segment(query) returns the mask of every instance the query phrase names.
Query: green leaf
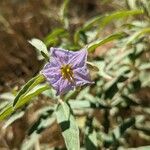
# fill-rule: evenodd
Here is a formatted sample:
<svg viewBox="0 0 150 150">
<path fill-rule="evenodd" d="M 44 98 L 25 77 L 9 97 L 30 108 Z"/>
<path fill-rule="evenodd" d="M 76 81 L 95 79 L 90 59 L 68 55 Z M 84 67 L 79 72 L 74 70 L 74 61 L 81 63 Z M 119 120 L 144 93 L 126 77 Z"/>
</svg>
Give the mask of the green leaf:
<svg viewBox="0 0 150 150">
<path fill-rule="evenodd" d="M 139 68 L 141 70 L 146 70 L 150 69 L 150 63 L 144 63 L 140 65 Z"/>
<path fill-rule="evenodd" d="M 145 34 L 150 33 L 150 28 L 143 28 L 145 29 L 141 29 L 141 30 L 136 32 L 132 35 L 130 36 L 126 44 L 127 45 L 129 45 L 130 44 L 142 35 Z"/>
<path fill-rule="evenodd" d="M 81 109 L 90 108 L 91 104 L 89 101 L 81 100 L 69 100 L 68 102 L 71 108 L 74 109 Z"/>
<path fill-rule="evenodd" d="M 41 136 L 37 134 L 33 134 L 27 138 L 24 139 L 21 145 L 21 148 L 19 149 L 24 150 L 30 150 L 35 149 L 35 143 L 36 145 L 38 141 L 39 143 L 39 139 L 40 137 L 38 136 Z"/>
<path fill-rule="evenodd" d="M 107 24 L 116 19 L 118 19 L 126 17 L 133 15 L 142 14 L 143 12 L 143 10 L 124 10 L 120 11 L 116 12 L 116 11 L 109 14 L 104 15 L 100 16 L 97 16 L 93 18 L 86 22 L 85 23 L 83 26 L 84 27 L 82 27 L 75 32 L 74 37 L 74 42 L 77 44 L 80 38 L 82 32 L 88 31 L 89 30 L 94 27 L 94 26 L 98 24 L 99 26 L 100 24 L 100 29 L 104 28 Z"/>
<path fill-rule="evenodd" d="M 34 91 L 34 89 L 30 92 L 24 96 L 19 98 L 16 104 L 15 105 L 15 109 L 19 108 L 30 102 L 30 100 L 33 100 L 31 99 L 37 96 L 44 91 L 48 90 L 50 88 L 49 85 L 41 85 L 43 86 L 36 87 Z"/>
<path fill-rule="evenodd" d="M 122 100 L 126 100 L 124 101 L 126 102 L 128 106 L 135 106 L 139 105 L 131 96 L 123 95 L 120 96 L 124 99 Z"/>
<path fill-rule="evenodd" d="M 117 85 L 118 83 L 126 81 L 128 78 L 123 75 L 127 72 L 125 71 L 120 74 L 122 75 L 120 75 L 109 83 L 109 85 L 106 89 L 104 95 L 105 93 L 105 99 L 112 99 L 115 94 L 119 91 L 119 89 Z"/>
<path fill-rule="evenodd" d="M 83 31 L 87 31 L 91 29 L 92 27 L 93 29 L 93 26 L 99 23 L 100 23 L 100 22 L 104 16 L 97 16 L 93 18 L 92 18 L 86 22 L 85 23 L 82 28 Z"/>
<path fill-rule="evenodd" d="M 133 9 L 137 9 L 136 2 L 136 0 L 126 0 L 126 2 L 129 8 L 133 10 Z"/>
<path fill-rule="evenodd" d="M 113 97 L 118 91 L 119 90 L 117 86 L 117 81 L 116 81 L 113 83 L 112 84 L 105 92 L 105 99 L 112 99 Z"/>
<path fill-rule="evenodd" d="M 67 149 L 70 150 L 80 150 L 79 134 L 79 130 L 73 115 L 72 116 L 71 110 L 67 103 L 63 102 L 60 102 L 62 103 L 58 105 L 56 112 L 57 121 L 59 124 L 61 128 L 62 132 L 62 134 L 64 138 L 66 145 Z"/>
<path fill-rule="evenodd" d="M 18 119 L 20 119 L 24 114 L 24 112 L 22 111 L 20 112 L 19 112 L 15 114 L 12 115 L 5 123 L 3 127 L 3 129 L 5 129 L 15 121 Z"/>
<path fill-rule="evenodd" d="M 13 109 L 12 103 L 8 105 L 0 112 L 0 121 L 2 121 L 3 120 L 14 112 L 14 107 Z"/>
<path fill-rule="evenodd" d="M 18 93 L 15 99 L 14 98 L 13 106 L 15 106 L 19 99 L 27 94 L 28 91 L 29 93 L 29 89 L 30 90 L 40 83 L 44 81 L 45 78 L 44 77 L 42 74 L 40 74 L 36 76 L 27 82 Z"/>
<path fill-rule="evenodd" d="M 83 30 L 80 29 L 76 30 L 76 31 L 74 35 L 74 43 L 77 44 L 80 38 L 80 32 Z"/>
<path fill-rule="evenodd" d="M 51 33 L 44 38 L 44 42 L 46 45 L 47 46 L 51 45 L 49 44 L 54 44 L 57 38 L 58 40 L 58 37 L 61 37 L 66 35 L 67 33 L 67 31 L 65 29 L 61 28 L 57 28 L 53 29 Z"/>
<path fill-rule="evenodd" d="M 119 33 L 117 33 L 110 35 L 107 37 L 101 40 L 96 40 L 98 41 L 92 42 L 92 43 L 88 45 L 88 51 L 92 52 L 93 51 L 98 47 L 100 47 L 102 45 L 117 39 L 123 38 L 125 35 L 125 33 L 123 32 Z"/>
<path fill-rule="evenodd" d="M 124 59 L 132 53 L 132 51 L 130 50 L 125 50 L 127 51 L 123 51 L 120 55 L 116 55 L 114 59 L 107 65 L 105 69 L 108 70 L 109 70 L 117 64 L 118 64 Z"/>
<path fill-rule="evenodd" d="M 137 130 L 137 131 L 141 131 L 145 134 L 149 136 L 150 136 L 150 127 L 147 125 L 143 124 L 139 125 L 141 124 L 137 125 L 133 128 Z"/>
<path fill-rule="evenodd" d="M 112 13 L 105 16 L 102 20 L 100 26 L 101 29 L 105 27 L 105 26 L 113 20 L 114 22 L 115 18 L 117 20 L 121 18 L 122 20 L 122 18 L 134 15 L 142 14 L 145 12 L 142 10 L 123 10 L 116 12 L 116 11 Z"/>
<path fill-rule="evenodd" d="M 85 138 L 85 142 L 86 150 L 97 150 L 98 149 L 97 138 L 96 132 L 93 130 L 92 133 L 88 133 Z"/>
<path fill-rule="evenodd" d="M 87 44 L 87 36 L 84 30 L 80 29 L 79 29 L 75 32 L 74 37 L 74 41 L 76 45 L 79 41 L 80 39 L 80 42 L 84 43 L 82 44 Z"/>
<path fill-rule="evenodd" d="M 30 102 L 32 99 L 33 98 L 37 96 L 44 91 L 49 89 L 50 88 L 49 85 L 43 85 L 45 86 L 41 86 L 37 88 L 35 89 L 37 90 L 33 90 L 29 93 L 23 97 L 19 98 L 19 99 L 15 105 L 15 106 L 14 108 L 12 103 L 11 103 L 4 108 L 0 113 L 0 121 L 11 115 L 14 111 L 19 108 Z"/>
<path fill-rule="evenodd" d="M 0 95 L 0 99 L 6 100 L 9 101 L 13 100 L 15 96 L 10 92 L 5 92 L 7 93 L 3 93 Z"/>
<path fill-rule="evenodd" d="M 38 50 L 38 54 L 39 52 L 43 57 L 44 58 L 48 61 L 49 61 L 49 54 L 46 46 L 41 40 L 34 38 L 32 39 L 28 42 Z"/>
<path fill-rule="evenodd" d="M 104 109 L 108 109 L 111 107 L 107 106 L 105 105 L 107 104 L 98 103 L 100 102 L 93 103 L 87 100 L 71 100 L 71 98 L 68 102 L 71 108 L 74 109 L 94 109 L 99 108 Z"/>
</svg>

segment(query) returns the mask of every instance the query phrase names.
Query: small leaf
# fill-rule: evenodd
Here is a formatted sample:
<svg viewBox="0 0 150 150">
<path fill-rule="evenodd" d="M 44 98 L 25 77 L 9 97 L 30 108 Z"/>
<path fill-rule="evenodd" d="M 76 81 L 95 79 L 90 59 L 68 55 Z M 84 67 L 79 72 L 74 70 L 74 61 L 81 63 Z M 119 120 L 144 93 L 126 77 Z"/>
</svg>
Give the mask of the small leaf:
<svg viewBox="0 0 150 150">
<path fill-rule="evenodd" d="M 105 93 L 105 99 L 110 98 L 108 99 L 112 99 L 114 95 L 118 92 L 119 89 L 117 85 L 118 83 L 126 81 L 128 78 L 123 75 L 127 72 L 125 70 L 122 74 L 121 72 L 121 75 L 120 75 L 115 79 L 111 81 L 109 86 L 110 87 L 106 88 Z"/>
<path fill-rule="evenodd" d="M 66 145 L 67 149 L 70 150 L 80 150 L 79 134 L 79 130 L 73 115 L 72 116 L 71 110 L 67 103 L 63 102 L 59 105 L 58 105 L 56 113 L 57 121 L 59 124 L 62 130 L 62 134 L 64 138 Z"/>
<path fill-rule="evenodd" d="M 97 16 L 93 18 L 92 18 L 86 22 L 85 23 L 83 27 L 82 28 L 83 31 L 87 31 L 94 27 L 95 24 L 99 24 L 104 16 Z"/>
<path fill-rule="evenodd" d="M 58 40 L 58 37 L 61 37 L 66 35 L 67 33 L 67 31 L 65 29 L 61 28 L 56 28 L 52 30 L 52 32 L 45 37 L 44 42 L 46 45 L 47 46 L 51 45 L 49 44 L 54 44 L 57 38 Z"/>
<path fill-rule="evenodd" d="M 145 28 L 143 29 L 142 29 L 136 32 L 132 35 L 130 36 L 126 44 L 127 45 L 131 44 L 131 43 L 142 35 L 145 34 L 150 33 L 150 28 Z"/>
<path fill-rule="evenodd" d="M 92 133 L 88 133 L 85 138 L 85 142 L 86 150 L 97 150 L 98 149 L 97 138 L 96 132 L 93 130 Z"/>
<path fill-rule="evenodd" d="M 125 101 L 128 105 L 129 106 L 135 106 L 139 105 L 132 97 L 125 95 L 121 95 L 121 96 Z"/>
<path fill-rule="evenodd" d="M 18 119 L 20 119 L 24 114 L 24 112 L 22 110 L 21 112 L 14 114 L 6 121 L 3 127 L 3 129 L 5 129 L 15 121 Z"/>
<path fill-rule="evenodd" d="M 150 127 L 147 125 L 143 124 L 141 125 L 137 125 L 133 128 L 137 130 L 137 131 L 141 131 L 145 134 L 149 136 L 150 136 Z"/>
<path fill-rule="evenodd" d="M 119 90 L 117 86 L 118 80 L 114 80 L 108 88 L 106 89 L 105 94 L 105 99 L 112 99 L 113 97 L 118 91 Z"/>
<path fill-rule="evenodd" d="M 11 93 L 9 92 L 5 92 L 7 93 L 3 93 L 0 95 L 0 99 L 7 100 L 13 100 L 15 96 Z"/>
<path fill-rule="evenodd" d="M 93 52 L 96 48 L 101 46 L 102 45 L 117 39 L 119 39 L 125 36 L 125 33 L 121 32 L 122 33 L 117 33 L 110 35 L 107 37 L 101 40 L 97 40 L 96 42 L 92 42 L 92 43 L 88 45 L 88 51 Z"/>
<path fill-rule="evenodd" d="M 141 70 L 146 70 L 150 69 L 150 63 L 144 63 L 140 65 L 139 68 Z"/>
<path fill-rule="evenodd" d="M 0 121 L 2 121 L 3 120 L 14 112 L 14 107 L 13 109 L 12 103 L 8 105 L 0 112 Z"/>
<path fill-rule="evenodd" d="M 45 58 L 47 60 L 49 60 L 49 54 L 46 46 L 41 40 L 34 38 L 30 40 L 29 43 L 33 46 L 40 52 L 44 59 Z"/>
<path fill-rule="evenodd" d="M 113 134 L 116 140 L 117 140 L 124 134 L 126 130 L 134 125 L 136 120 L 135 117 L 131 117 L 133 118 L 130 118 L 126 120 L 118 127 L 113 131 Z"/>
<path fill-rule="evenodd" d="M 87 36 L 84 30 L 80 29 L 79 29 L 75 32 L 74 36 L 74 40 L 75 44 L 79 43 L 79 39 L 81 43 L 81 40 L 83 44 L 87 44 Z"/>
<path fill-rule="evenodd" d="M 90 108 L 91 105 L 89 101 L 81 100 L 69 100 L 69 102 L 68 102 L 71 108 L 74 109 L 81 109 Z"/>
</svg>

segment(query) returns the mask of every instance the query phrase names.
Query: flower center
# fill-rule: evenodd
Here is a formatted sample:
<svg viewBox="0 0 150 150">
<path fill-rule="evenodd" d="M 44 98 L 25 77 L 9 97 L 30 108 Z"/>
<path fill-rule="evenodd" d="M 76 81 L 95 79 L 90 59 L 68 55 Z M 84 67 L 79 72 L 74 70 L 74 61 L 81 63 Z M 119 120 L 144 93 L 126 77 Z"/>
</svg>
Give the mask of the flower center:
<svg viewBox="0 0 150 150">
<path fill-rule="evenodd" d="M 61 75 L 62 75 L 64 79 L 68 79 L 71 83 L 73 80 L 73 71 L 70 65 L 66 64 L 68 65 L 63 65 L 61 68 Z"/>
</svg>

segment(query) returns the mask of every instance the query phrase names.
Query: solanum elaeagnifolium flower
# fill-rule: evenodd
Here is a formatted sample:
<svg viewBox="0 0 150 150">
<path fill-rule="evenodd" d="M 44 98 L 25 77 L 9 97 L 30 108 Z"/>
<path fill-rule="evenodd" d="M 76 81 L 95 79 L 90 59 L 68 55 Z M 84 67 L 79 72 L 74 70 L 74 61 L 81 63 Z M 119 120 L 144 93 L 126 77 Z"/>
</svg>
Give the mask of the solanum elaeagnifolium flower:
<svg viewBox="0 0 150 150">
<path fill-rule="evenodd" d="M 86 65 L 87 57 L 87 50 L 85 49 L 83 49 L 79 51 L 74 52 L 66 50 L 59 48 L 51 48 L 50 51 L 51 55 L 50 62 L 47 63 L 44 67 L 42 71 L 42 73 L 46 78 L 47 80 L 53 87 L 57 92 L 57 95 L 61 95 L 66 93 L 71 90 L 72 90 L 76 87 L 78 87 L 87 84 L 91 84 L 92 82 L 90 78 L 89 72 Z"/>
</svg>

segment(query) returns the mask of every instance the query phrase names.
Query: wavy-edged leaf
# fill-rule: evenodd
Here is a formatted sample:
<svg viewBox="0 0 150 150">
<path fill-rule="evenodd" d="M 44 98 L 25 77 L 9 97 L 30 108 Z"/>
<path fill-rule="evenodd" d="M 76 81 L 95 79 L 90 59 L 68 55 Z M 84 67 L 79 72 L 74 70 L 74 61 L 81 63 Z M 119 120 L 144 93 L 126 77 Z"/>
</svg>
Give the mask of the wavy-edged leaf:
<svg viewBox="0 0 150 150">
<path fill-rule="evenodd" d="M 71 110 L 67 103 L 63 102 L 62 103 L 58 105 L 56 113 L 57 121 L 59 124 L 61 128 L 62 132 L 62 134 L 64 138 L 66 145 L 67 149 L 70 150 L 80 150 L 79 134 L 79 130 L 76 122 L 73 115 L 72 116 Z"/>
</svg>

